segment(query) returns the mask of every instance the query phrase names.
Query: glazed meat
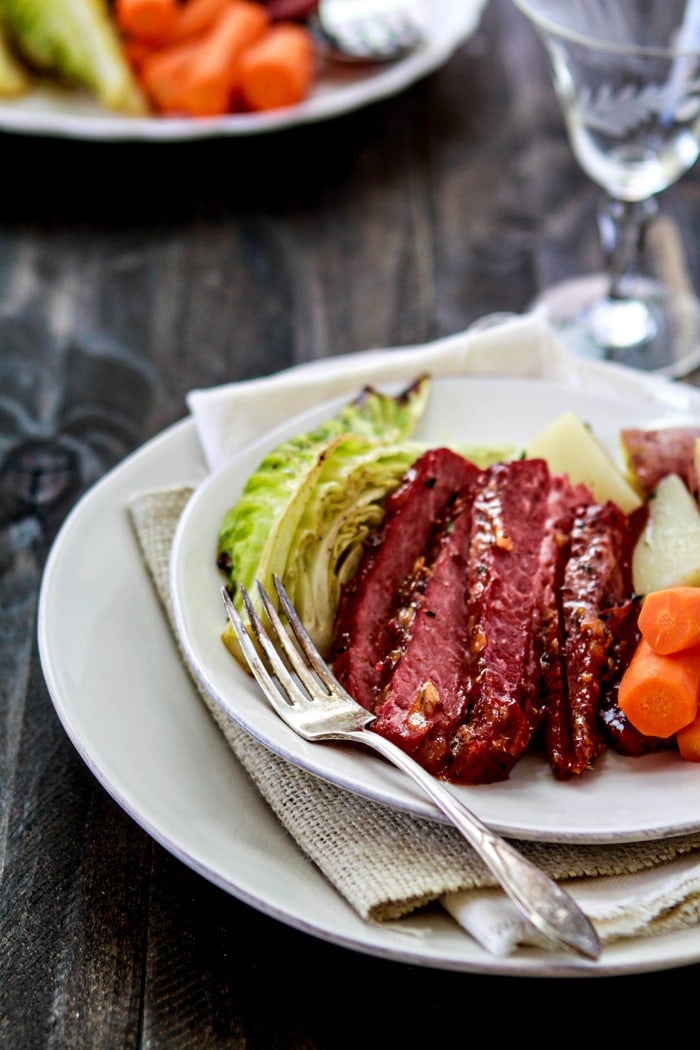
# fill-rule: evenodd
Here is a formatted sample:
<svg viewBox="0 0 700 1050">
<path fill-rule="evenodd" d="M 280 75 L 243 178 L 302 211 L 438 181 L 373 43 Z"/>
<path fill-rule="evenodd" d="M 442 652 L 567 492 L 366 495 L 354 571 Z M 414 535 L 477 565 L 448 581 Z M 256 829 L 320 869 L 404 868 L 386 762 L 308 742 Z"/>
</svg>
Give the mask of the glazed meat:
<svg viewBox="0 0 700 1050">
<path fill-rule="evenodd" d="M 449 503 L 461 491 L 470 487 L 481 475 L 481 470 L 446 447 L 427 451 L 408 472 L 402 484 L 387 498 L 384 520 L 380 531 L 368 540 L 360 568 L 344 590 L 334 630 L 335 640 L 332 655 L 335 674 L 355 699 L 369 710 L 375 711 L 377 697 L 391 667 L 390 655 L 396 644 L 395 615 L 403 603 L 406 589 L 424 565 L 426 554 L 435 543 L 436 528 Z"/>
<path fill-rule="evenodd" d="M 544 460 L 524 460 L 497 464 L 483 471 L 443 448 L 422 456 L 387 502 L 384 526 L 367 545 L 359 571 L 340 597 L 333 670 L 354 698 L 378 715 L 373 729 L 395 742 L 436 776 L 455 783 L 487 783 L 507 779 L 519 758 L 535 742 L 543 748 L 554 775 L 562 780 L 581 775 L 608 744 L 627 754 L 660 746 L 632 732 L 616 706 L 617 686 L 635 640 L 636 617 L 630 570 L 631 536 L 629 520 L 614 503 L 598 504 L 586 488 L 550 474 Z"/>
<path fill-rule="evenodd" d="M 467 551 L 471 520 L 472 489 L 468 489 L 451 503 L 440 522 L 433 555 L 415 575 L 395 619 L 396 648 L 392 652 L 385 676 L 387 683 L 376 699 L 377 721 L 373 727 L 411 754 L 427 769 L 437 775 L 444 775 L 450 756 L 450 740 L 465 715 L 469 697 L 468 685 L 470 666 L 466 611 L 468 594 Z"/>
<path fill-rule="evenodd" d="M 543 605 L 548 565 L 541 555 L 546 533 L 550 477 L 544 460 L 526 460 L 492 466 L 474 499 L 468 554 L 467 584 L 468 590 L 467 627 L 470 648 L 469 711 L 452 740 L 447 778 L 455 782 L 479 783 L 505 779 L 530 743 L 543 717 L 539 694 Z"/>
<path fill-rule="evenodd" d="M 631 585 L 623 556 L 627 519 L 613 503 L 603 505 L 593 504 L 579 509 L 573 520 L 569 549 L 560 591 L 564 675 L 559 693 L 552 696 L 548 705 L 544 736 L 552 769 L 559 779 L 566 779 L 588 769 L 606 746 L 599 714 L 602 680 L 606 673 L 608 657 L 614 636 L 607 610 L 629 600 Z"/>
</svg>

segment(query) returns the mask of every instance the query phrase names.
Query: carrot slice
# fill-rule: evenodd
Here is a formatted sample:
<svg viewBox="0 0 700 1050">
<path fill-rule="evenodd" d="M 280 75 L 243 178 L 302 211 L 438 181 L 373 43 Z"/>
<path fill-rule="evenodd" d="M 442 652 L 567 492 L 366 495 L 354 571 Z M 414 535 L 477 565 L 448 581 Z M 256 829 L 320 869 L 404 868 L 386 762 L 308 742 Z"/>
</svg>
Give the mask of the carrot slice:
<svg viewBox="0 0 700 1050">
<path fill-rule="evenodd" d="M 311 35 L 303 26 L 290 22 L 281 22 L 272 26 L 266 34 L 244 51 L 240 59 L 238 74 L 238 89 L 245 106 L 256 111 L 270 110 L 298 104 L 308 96 L 314 76 L 315 60 Z"/>
<path fill-rule="evenodd" d="M 677 586 L 647 593 L 644 599 L 638 621 L 639 629 L 653 649 L 662 654 L 677 652 L 700 644 L 700 587 L 686 586 Z"/>
<path fill-rule="evenodd" d="M 270 21 L 266 9 L 260 4 L 247 0 L 230 0 L 212 27 L 203 38 L 197 38 L 197 51 L 195 60 L 190 63 L 181 98 L 184 111 L 193 116 L 208 116 L 223 115 L 231 110 L 233 92 L 237 79 L 239 58 L 246 49 L 265 33 Z"/>
<path fill-rule="evenodd" d="M 119 29 L 130 37 L 155 43 L 167 41 L 177 21 L 179 7 L 178 0 L 116 0 L 114 10 L 115 18 Z"/>
<path fill-rule="evenodd" d="M 644 735 L 668 738 L 692 722 L 697 717 L 700 692 L 700 645 L 669 655 L 657 653 L 642 637 L 620 682 L 618 693 L 618 704 L 630 723 Z"/>
<path fill-rule="evenodd" d="M 696 719 L 687 726 L 676 732 L 676 740 L 680 756 L 687 761 L 700 762 L 700 717 L 696 717 Z"/>
<path fill-rule="evenodd" d="M 141 79 L 141 70 L 144 60 L 153 53 L 153 46 L 148 42 L 134 37 L 132 38 L 125 38 L 122 42 L 122 50 L 127 61 L 138 78 Z"/>
<path fill-rule="evenodd" d="M 203 33 L 211 27 L 229 4 L 231 0 L 187 0 L 179 5 L 177 19 L 169 38 L 169 42 L 180 41 Z"/>
<path fill-rule="evenodd" d="M 196 60 L 198 44 L 196 41 L 186 41 L 180 44 L 152 51 L 141 58 L 136 71 L 141 84 L 151 104 L 162 114 L 171 115 L 184 112 L 183 91 L 191 64 Z"/>
</svg>

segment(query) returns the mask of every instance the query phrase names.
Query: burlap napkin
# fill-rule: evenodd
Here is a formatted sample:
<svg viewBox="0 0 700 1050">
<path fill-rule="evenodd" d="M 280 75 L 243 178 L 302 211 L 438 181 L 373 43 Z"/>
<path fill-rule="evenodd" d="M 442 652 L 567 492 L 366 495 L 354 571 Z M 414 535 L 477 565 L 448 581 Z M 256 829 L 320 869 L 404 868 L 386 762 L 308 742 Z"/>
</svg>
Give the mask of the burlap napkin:
<svg viewBox="0 0 700 1050">
<path fill-rule="evenodd" d="M 263 748 L 226 717 L 193 678 L 193 684 L 242 765 L 290 835 L 357 912 L 368 921 L 384 922 L 398 919 L 431 902 L 439 902 L 489 953 L 507 955 L 521 943 L 542 943 L 535 930 L 523 919 L 461 836 L 448 825 L 403 814 L 351 794 L 293 766 Z M 496 329 L 469 333 L 425 348 L 383 351 L 301 367 L 268 379 L 192 393 L 190 403 L 209 465 L 214 466 L 256 433 L 261 421 L 255 407 L 274 405 L 274 421 L 347 388 L 353 393 L 363 383 L 413 378 L 420 370 L 557 376 L 577 385 L 593 384 L 598 389 L 611 382 L 609 368 L 595 364 L 583 367 L 560 354 L 542 319 L 535 315 L 507 322 Z M 700 916 L 700 833 L 659 841 L 602 846 L 517 842 L 522 852 L 566 885 L 592 918 L 604 944 L 623 937 L 645 937 L 694 925 Z M 129 510 L 144 558 L 167 614 L 171 615 L 168 575 L 170 547 L 177 522 L 194 488 L 185 483 L 181 488 L 139 494 L 130 501 Z M 658 386 L 646 377 L 629 375 L 629 388 L 641 396 Z M 266 416 L 263 429 L 273 421 Z"/>
</svg>

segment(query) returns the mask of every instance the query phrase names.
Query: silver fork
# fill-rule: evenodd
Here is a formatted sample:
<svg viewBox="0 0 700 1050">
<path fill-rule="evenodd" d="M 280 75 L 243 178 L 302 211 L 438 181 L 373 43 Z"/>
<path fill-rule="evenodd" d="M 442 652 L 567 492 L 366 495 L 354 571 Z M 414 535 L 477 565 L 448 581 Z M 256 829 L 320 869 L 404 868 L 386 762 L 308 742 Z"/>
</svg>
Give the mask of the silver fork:
<svg viewBox="0 0 700 1050">
<path fill-rule="evenodd" d="M 270 625 L 269 632 L 264 626 L 246 589 L 239 588 L 252 629 L 261 647 L 259 651 L 225 587 L 221 588 L 226 610 L 246 662 L 271 706 L 292 730 L 308 741 L 342 741 L 372 748 L 410 776 L 453 823 L 491 871 L 518 908 L 554 946 L 588 959 L 598 959 L 602 947 L 593 925 L 567 892 L 502 838 L 490 830 L 441 783 L 392 742 L 369 729 L 376 717 L 354 701 L 338 682 L 312 642 L 279 578 L 273 577 L 278 600 L 298 645 L 293 641 L 271 599 L 259 581 L 255 581 Z"/>
<path fill-rule="evenodd" d="M 319 0 L 316 11 L 307 17 L 306 23 L 313 35 L 319 52 L 325 57 L 348 62 L 387 62 L 401 58 L 418 47 L 424 40 L 425 30 L 417 8 L 416 0 Z"/>
</svg>

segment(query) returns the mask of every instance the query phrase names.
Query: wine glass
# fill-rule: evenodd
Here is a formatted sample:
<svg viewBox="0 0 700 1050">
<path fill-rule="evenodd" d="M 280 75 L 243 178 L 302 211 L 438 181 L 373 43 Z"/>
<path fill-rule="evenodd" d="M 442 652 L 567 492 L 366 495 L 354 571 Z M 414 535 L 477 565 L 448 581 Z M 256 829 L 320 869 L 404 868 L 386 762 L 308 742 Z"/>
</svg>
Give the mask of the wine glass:
<svg viewBox="0 0 700 1050">
<path fill-rule="evenodd" d="M 512 0 L 534 26 L 548 51 L 556 94 L 563 114 L 572 151 L 583 171 L 606 192 L 598 223 L 605 263 L 604 272 L 563 281 L 545 290 L 539 299 L 563 345 L 574 352 L 676 377 L 687 374 L 700 364 L 700 307 L 685 266 L 679 230 L 658 211 L 657 195 L 689 171 L 700 152 L 700 0 Z"/>
</svg>

